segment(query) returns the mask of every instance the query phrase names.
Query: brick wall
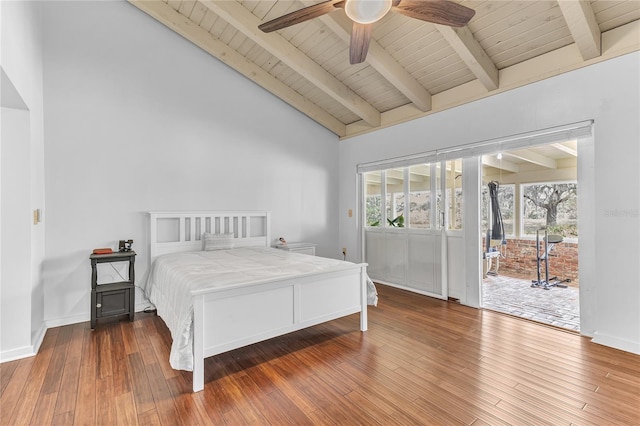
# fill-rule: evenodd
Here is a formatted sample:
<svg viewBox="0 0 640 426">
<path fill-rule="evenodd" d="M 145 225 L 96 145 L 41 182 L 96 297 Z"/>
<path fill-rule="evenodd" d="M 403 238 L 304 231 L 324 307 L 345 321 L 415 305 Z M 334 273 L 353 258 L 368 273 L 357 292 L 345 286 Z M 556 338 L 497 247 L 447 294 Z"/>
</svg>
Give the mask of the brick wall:
<svg viewBox="0 0 640 426">
<path fill-rule="evenodd" d="M 511 273 L 536 280 L 536 240 L 507 239 L 506 251 L 502 246 L 502 251 L 506 257 L 500 259 L 500 266 L 498 272 L 507 275 Z M 549 271 L 550 277 L 556 276 L 561 280 L 569 278 L 574 286 L 578 284 L 578 244 L 563 242 L 555 245 L 549 256 Z M 544 280 L 544 264 L 541 260 L 541 276 Z"/>
</svg>

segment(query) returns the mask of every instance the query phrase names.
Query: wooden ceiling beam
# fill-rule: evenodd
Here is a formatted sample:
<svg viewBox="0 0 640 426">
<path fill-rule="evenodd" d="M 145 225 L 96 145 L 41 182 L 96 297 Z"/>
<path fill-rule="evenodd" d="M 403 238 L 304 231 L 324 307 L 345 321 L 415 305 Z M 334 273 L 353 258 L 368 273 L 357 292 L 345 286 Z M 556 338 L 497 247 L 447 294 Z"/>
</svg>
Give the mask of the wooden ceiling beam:
<svg viewBox="0 0 640 426">
<path fill-rule="evenodd" d="M 438 24 L 434 24 L 437 29 L 459 56 L 462 60 L 488 91 L 493 91 L 499 87 L 499 73 L 497 68 L 493 62 L 472 34 L 468 27 L 455 28 Z"/>
<path fill-rule="evenodd" d="M 511 66 L 500 71 L 500 86 L 495 92 L 488 92 L 477 79 L 457 87 L 432 95 L 433 101 L 433 106 L 431 111 L 424 113 L 416 109 L 412 104 L 401 106 L 383 113 L 381 129 L 437 113 L 467 103 L 485 98 L 552 77 L 634 52 L 640 51 L 640 21 L 635 21 L 602 33 L 602 55 L 588 61 L 584 61 L 576 45 L 571 44 Z M 378 129 L 371 129 L 364 123 L 356 122 L 347 125 L 347 135 L 344 139 L 364 134 Z"/>
<path fill-rule="evenodd" d="M 556 161 L 553 159 L 540 154 L 528 149 L 521 149 L 523 150 L 511 151 L 507 152 L 502 155 L 509 156 L 515 158 L 550 169 L 556 169 L 557 167 Z"/>
<path fill-rule="evenodd" d="M 339 136 L 346 136 L 346 125 L 305 98 L 258 66 L 248 61 L 227 45 L 216 39 L 208 32 L 186 17 L 182 15 L 169 5 L 161 1 L 128 0 L 130 4 L 135 6 L 152 17 L 243 75 Z"/>
<path fill-rule="evenodd" d="M 432 105 L 431 100 L 431 94 L 407 71 L 381 46 L 373 39 L 371 39 L 367 56 L 366 62 L 385 78 L 392 85 L 402 93 L 420 110 L 425 112 L 430 110 Z M 352 27 L 352 22 L 342 11 L 325 15 L 319 18 L 324 25 L 325 25 L 349 46 Z M 304 0 L 300 2 L 306 6 L 315 5 L 314 1 Z"/>
<path fill-rule="evenodd" d="M 236 1 L 223 1 L 203 0 L 202 3 L 210 10 L 268 52 L 280 59 L 281 61 L 342 105 L 360 117 L 369 125 L 373 127 L 379 127 L 381 122 L 380 112 L 302 52 L 295 47 L 279 34 L 275 32 L 267 34 L 262 32 L 258 28 L 262 21 Z"/>
<path fill-rule="evenodd" d="M 589 1 L 583 0 L 559 0 L 558 4 L 568 26 L 574 40 L 584 60 L 592 59 L 601 55 L 601 33 L 593 10 Z"/>
<path fill-rule="evenodd" d="M 550 145 L 552 147 L 558 150 L 566 153 L 574 157 L 577 157 L 577 150 L 576 150 L 561 143 L 555 143 Z"/>
<path fill-rule="evenodd" d="M 509 161 L 503 159 L 499 160 L 494 156 L 486 155 L 482 155 L 482 165 L 491 167 L 513 173 L 517 173 L 521 170 L 518 165 Z"/>
</svg>

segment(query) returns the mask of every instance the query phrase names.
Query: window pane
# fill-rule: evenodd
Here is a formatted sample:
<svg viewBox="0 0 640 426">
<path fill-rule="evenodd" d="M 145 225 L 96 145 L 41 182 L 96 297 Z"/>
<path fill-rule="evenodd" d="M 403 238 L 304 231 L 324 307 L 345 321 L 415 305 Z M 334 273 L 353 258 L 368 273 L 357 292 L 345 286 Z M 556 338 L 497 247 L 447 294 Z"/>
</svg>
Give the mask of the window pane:
<svg viewBox="0 0 640 426">
<path fill-rule="evenodd" d="M 404 227 L 404 216 L 403 216 L 405 200 L 404 187 L 404 169 L 390 169 L 386 171 L 386 202 L 387 226 L 392 227 Z"/>
<path fill-rule="evenodd" d="M 578 237 L 577 222 L 577 183 L 542 183 L 522 186 L 523 210 L 523 235 L 536 235 L 536 230 L 546 228 L 549 233 L 575 238 Z"/>
<path fill-rule="evenodd" d="M 382 202 L 381 189 L 381 174 L 378 170 L 377 172 L 364 173 L 365 185 L 365 195 L 366 193 L 365 202 L 366 226 L 380 226 Z"/>
<path fill-rule="evenodd" d="M 462 160 L 446 161 L 446 177 L 447 199 L 447 204 L 449 223 L 449 229 L 457 230 L 461 230 L 463 221 L 462 214 Z"/>
<path fill-rule="evenodd" d="M 511 184 L 512 185 L 500 185 L 498 188 L 498 200 L 503 221 L 504 230 L 506 236 L 515 236 L 515 227 L 514 223 L 515 207 L 515 185 Z"/>
<path fill-rule="evenodd" d="M 409 216 L 411 228 L 430 228 L 431 197 L 430 184 L 430 165 L 418 165 L 410 167 L 409 172 Z"/>
<path fill-rule="evenodd" d="M 436 216 L 435 223 L 433 228 L 440 229 L 442 225 L 442 215 L 444 211 L 444 207 L 442 202 L 441 175 L 441 168 L 440 163 L 437 163 L 435 168 L 436 202 Z"/>
</svg>

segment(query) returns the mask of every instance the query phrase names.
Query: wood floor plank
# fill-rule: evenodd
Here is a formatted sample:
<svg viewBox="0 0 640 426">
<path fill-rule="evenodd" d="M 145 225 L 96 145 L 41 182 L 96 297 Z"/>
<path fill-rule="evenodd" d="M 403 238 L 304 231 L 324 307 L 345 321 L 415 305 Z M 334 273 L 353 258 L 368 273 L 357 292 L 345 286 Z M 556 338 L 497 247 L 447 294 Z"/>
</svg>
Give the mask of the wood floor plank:
<svg viewBox="0 0 640 426">
<path fill-rule="evenodd" d="M 113 376 L 109 376 L 105 377 L 98 377 L 96 381 L 96 424 L 107 426 L 117 424 L 116 395 L 114 393 L 114 383 Z"/>
<path fill-rule="evenodd" d="M 55 414 L 54 415 L 52 419 L 51 425 L 58 426 L 65 426 L 72 425 L 74 421 L 74 412 L 68 411 L 63 413 Z"/>
<path fill-rule="evenodd" d="M 147 327 L 146 325 L 142 325 L 144 326 L 134 327 L 134 332 L 139 350 L 139 354 L 140 354 L 145 365 L 154 364 L 158 362 L 157 358 L 148 338 Z M 151 320 L 147 318 L 141 321 L 137 322 L 134 321 L 134 324 L 138 323 L 145 324 Z"/>
<path fill-rule="evenodd" d="M 126 355 L 133 353 L 139 352 L 137 341 L 134 329 L 131 325 L 129 325 L 125 322 L 121 322 L 119 323 Z"/>
<path fill-rule="evenodd" d="M 1 397 L 5 389 L 17 367 L 19 363 L 19 360 L 13 360 L 15 361 L 10 361 L 0 364 L 0 397 Z"/>
<path fill-rule="evenodd" d="M 213 425 L 221 425 L 225 423 L 223 414 L 226 410 L 224 407 L 231 403 L 228 399 L 217 397 L 225 394 L 217 381 L 216 382 L 208 383 L 204 390 L 199 395 L 204 405 L 208 418 Z"/>
<path fill-rule="evenodd" d="M 108 329 L 111 348 L 111 363 L 112 361 L 111 369 L 113 380 L 113 387 L 112 394 L 114 398 L 123 394 L 127 394 L 131 391 L 128 365 L 122 330 L 118 323 Z"/>
<path fill-rule="evenodd" d="M 319 409 L 312 400 L 299 393 L 294 382 L 295 378 L 288 378 L 275 369 L 271 366 L 263 365 L 259 365 L 258 368 L 261 374 L 269 378 L 271 384 L 282 392 L 285 397 L 301 411 L 307 415 Z"/>
<path fill-rule="evenodd" d="M 348 404 L 346 398 L 341 398 L 341 394 L 334 389 L 327 383 L 322 380 L 319 376 L 314 375 L 309 377 L 306 385 L 300 388 L 301 392 L 306 394 L 310 398 L 316 400 L 318 405 L 322 411 L 339 424 L 348 424 L 351 420 L 352 416 L 357 416 L 365 424 L 373 421 L 373 418 L 365 411 L 361 407 Z"/>
<path fill-rule="evenodd" d="M 151 410 L 155 410 L 155 405 L 151 388 L 142 357 L 139 353 L 133 353 L 128 355 L 127 362 L 131 387 L 134 397 L 136 411 L 139 416 L 144 413 Z"/>
<path fill-rule="evenodd" d="M 189 383 L 185 382 L 181 374 L 177 374 L 167 381 L 170 391 L 176 407 L 177 412 L 183 424 L 207 424 L 209 421 L 206 409 L 202 403 L 202 399 L 195 393 L 193 393 Z"/>
<path fill-rule="evenodd" d="M 82 350 L 85 333 L 85 327 L 83 323 L 69 327 L 72 331 L 67 351 L 67 356 L 63 367 L 62 376 L 54 413 L 54 422 L 59 421 L 63 421 L 69 424 L 73 422 L 75 407 L 77 396 L 79 375 L 82 356 Z"/>
<path fill-rule="evenodd" d="M 167 350 L 167 347 L 162 338 L 159 334 L 155 333 L 147 336 L 155 354 L 156 360 L 165 360 L 169 358 L 170 351 Z M 160 367 L 164 377 L 168 380 L 177 376 L 177 371 L 171 368 L 169 364 L 165 362 L 158 362 L 158 366 Z"/>
<path fill-rule="evenodd" d="M 15 409 L 9 421 L 9 424 L 28 424 L 34 412 L 36 404 L 40 394 L 55 347 L 55 342 L 57 338 L 60 328 L 55 328 L 50 330 L 46 333 L 40 348 L 40 352 L 41 356 L 37 356 L 32 365 L 24 387 L 16 403 Z"/>
<path fill-rule="evenodd" d="M 100 334 L 89 329 L 85 328 L 83 331 L 83 344 L 81 356 L 74 417 L 74 425 L 91 425 L 95 424 L 96 416 L 96 396 L 97 368 L 97 358 L 102 355 L 97 352 L 97 350 Z"/>
<path fill-rule="evenodd" d="M 5 390 L 0 397 L 0 407 L 3 407 L 0 411 L 0 424 L 5 425 L 10 424 L 10 420 L 18 404 L 19 399 L 27 383 L 27 379 L 30 373 L 32 367 L 37 357 L 31 357 L 33 358 L 22 359 L 17 362 L 14 372 L 5 387 Z"/>
<path fill-rule="evenodd" d="M 51 360 L 46 372 L 45 379 L 41 391 L 43 393 L 47 393 L 58 392 L 60 387 L 66 359 L 68 347 L 70 342 L 73 331 L 73 327 L 61 327 L 54 347 Z"/>
<path fill-rule="evenodd" d="M 144 412 L 138 415 L 138 424 L 141 426 L 154 426 L 161 425 L 160 419 L 155 409 Z"/>
<path fill-rule="evenodd" d="M 55 406 L 57 398 L 57 392 L 46 392 L 48 393 L 41 392 L 36 404 L 33 415 L 29 423 L 32 425 L 51 424 L 53 421 Z"/>
<path fill-rule="evenodd" d="M 129 425 L 133 426 L 138 424 L 138 418 L 137 413 L 135 409 L 135 402 L 134 397 L 132 392 L 128 392 L 130 393 L 118 394 L 115 398 L 116 414 L 117 420 L 116 424 L 121 425 Z"/>
<path fill-rule="evenodd" d="M 371 416 L 373 420 L 379 424 L 392 425 L 401 425 L 413 423 L 411 421 L 408 423 L 406 418 L 400 418 L 395 411 L 388 403 L 378 404 L 362 393 L 360 389 L 353 391 L 346 395 L 347 399 L 353 404 L 362 407 Z"/>
<path fill-rule="evenodd" d="M 291 403 L 278 391 L 266 392 L 261 392 L 261 390 L 251 378 L 252 377 L 248 376 L 240 376 L 234 379 L 253 408 L 264 417 L 265 424 L 277 424 L 282 425 L 289 424 L 293 425 L 307 423 L 308 419 L 301 410 Z"/>
<path fill-rule="evenodd" d="M 640 425 L 640 356 L 591 343 L 586 337 L 500 314 L 475 309 L 379 285 L 380 304 L 369 309 L 369 331 L 360 333 L 357 314 L 205 359 L 205 389 L 198 393 L 191 393 L 192 373 L 170 369 L 169 362 L 171 335 L 160 317 L 149 313 L 138 313 L 134 322 L 123 320 L 103 321 L 91 332 L 88 322 L 48 330 L 37 357 L 1 364 L 0 425 L 26 424 L 225 425 L 259 424 L 264 425 L 426 424 L 517 425 Z"/>
<path fill-rule="evenodd" d="M 150 364 L 145 366 L 145 370 L 148 378 L 155 405 L 156 410 L 162 424 L 175 425 L 180 423 L 179 416 L 174 401 L 172 397 L 167 383 L 161 371 L 160 367 L 156 364 Z"/>
</svg>

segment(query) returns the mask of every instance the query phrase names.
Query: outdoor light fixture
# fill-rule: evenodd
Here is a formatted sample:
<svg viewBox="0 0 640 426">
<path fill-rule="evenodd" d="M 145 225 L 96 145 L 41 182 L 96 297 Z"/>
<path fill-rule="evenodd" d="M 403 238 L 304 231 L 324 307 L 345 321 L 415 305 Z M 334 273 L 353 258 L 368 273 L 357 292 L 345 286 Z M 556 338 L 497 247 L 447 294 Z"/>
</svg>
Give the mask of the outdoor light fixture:
<svg viewBox="0 0 640 426">
<path fill-rule="evenodd" d="M 354 21 L 361 24 L 370 24 L 379 20 L 387 14 L 391 8 L 392 4 L 392 0 L 346 0 L 345 8 L 345 12 L 348 17 Z"/>
<path fill-rule="evenodd" d="M 502 153 L 498 153 L 496 157 L 499 161 L 500 160 L 502 159 Z"/>
</svg>

